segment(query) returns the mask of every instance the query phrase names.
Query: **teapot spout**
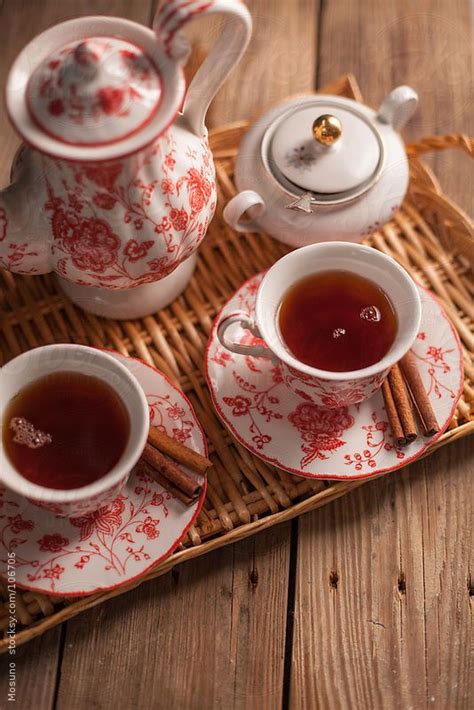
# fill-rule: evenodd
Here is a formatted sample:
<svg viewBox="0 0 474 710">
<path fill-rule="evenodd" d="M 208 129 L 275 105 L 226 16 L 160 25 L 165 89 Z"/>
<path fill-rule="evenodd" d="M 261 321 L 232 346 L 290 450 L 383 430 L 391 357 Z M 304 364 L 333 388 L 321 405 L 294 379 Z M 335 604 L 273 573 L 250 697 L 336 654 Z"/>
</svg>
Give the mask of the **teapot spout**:
<svg viewBox="0 0 474 710">
<path fill-rule="evenodd" d="M 42 274 L 50 272 L 50 250 L 47 237 L 50 231 L 48 220 L 44 212 L 45 194 L 45 186 L 38 163 L 40 157 L 25 146 L 21 146 L 15 157 L 12 167 L 12 183 L 0 192 L 0 267 L 20 274 Z"/>
</svg>

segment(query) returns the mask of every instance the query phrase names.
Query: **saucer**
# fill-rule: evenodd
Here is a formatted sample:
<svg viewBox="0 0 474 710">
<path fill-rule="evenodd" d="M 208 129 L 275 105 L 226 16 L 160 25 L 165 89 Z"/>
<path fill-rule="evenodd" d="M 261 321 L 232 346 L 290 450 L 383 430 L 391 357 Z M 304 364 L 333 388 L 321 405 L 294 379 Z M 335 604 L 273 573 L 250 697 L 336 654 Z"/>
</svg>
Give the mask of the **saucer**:
<svg viewBox="0 0 474 710">
<path fill-rule="evenodd" d="M 251 277 L 225 305 L 214 323 L 206 353 L 206 376 L 215 408 L 222 420 L 240 443 L 261 459 L 289 472 L 305 477 L 327 479 L 361 479 L 375 476 L 402 467 L 420 457 L 431 443 L 437 440 L 446 429 L 453 416 L 463 385 L 463 357 L 458 336 L 440 304 L 431 293 L 419 287 L 422 304 L 422 317 L 420 330 L 412 350 L 416 357 L 420 373 L 441 428 L 438 434 L 430 438 L 420 436 L 409 446 L 400 448 L 395 445 L 388 422 L 381 391 L 360 404 L 334 409 L 319 407 L 289 389 L 283 383 L 279 367 L 267 359 L 234 354 L 220 345 L 217 336 L 217 325 L 223 317 L 239 310 L 253 317 L 257 290 L 264 273 Z M 236 324 L 229 329 L 231 338 L 246 344 L 255 344 L 262 341 Z"/>
<path fill-rule="evenodd" d="M 34 591 L 65 596 L 79 596 L 112 589 L 134 580 L 173 552 L 199 513 L 205 497 L 206 480 L 203 480 L 203 491 L 198 501 L 189 507 L 181 503 L 150 477 L 134 472 L 119 496 L 110 504 L 93 513 L 76 518 L 61 518 L 35 505 L 0 486 L 0 575 L 5 577 L 8 570 L 8 553 L 15 552 L 16 585 Z M 167 434 L 206 456 L 207 446 L 204 434 L 189 401 L 162 373 L 141 361 L 110 352 L 134 374 L 146 394 L 152 425 L 162 427 Z"/>
</svg>

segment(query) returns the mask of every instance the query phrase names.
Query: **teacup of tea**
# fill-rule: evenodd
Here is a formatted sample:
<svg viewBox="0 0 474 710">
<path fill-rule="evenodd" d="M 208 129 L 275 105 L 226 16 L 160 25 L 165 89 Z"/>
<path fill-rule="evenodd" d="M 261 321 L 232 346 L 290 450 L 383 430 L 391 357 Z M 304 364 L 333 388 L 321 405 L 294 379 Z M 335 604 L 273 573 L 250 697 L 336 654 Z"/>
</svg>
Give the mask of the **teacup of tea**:
<svg viewBox="0 0 474 710">
<path fill-rule="evenodd" d="M 0 470 L 1 482 L 20 495 L 60 516 L 77 517 L 94 511 L 110 503 L 119 494 L 144 449 L 149 429 L 149 412 L 146 397 L 138 382 L 127 368 L 106 352 L 79 345 L 60 344 L 41 347 L 22 354 L 5 365 L 0 371 L 0 419 L 1 425 Z"/>
<path fill-rule="evenodd" d="M 283 257 L 271 267 L 262 280 L 256 298 L 254 319 L 240 312 L 230 314 L 219 323 L 217 334 L 222 345 L 233 352 L 250 356 L 270 358 L 280 366 L 282 376 L 288 387 L 307 400 L 324 407 L 340 407 L 358 403 L 370 397 L 379 389 L 391 366 L 403 357 L 412 345 L 419 329 L 421 317 L 421 301 L 417 288 L 408 273 L 393 259 L 370 247 L 344 242 L 326 242 L 300 248 Z M 244 344 L 235 337 L 236 323 L 262 340 L 262 344 Z"/>
</svg>

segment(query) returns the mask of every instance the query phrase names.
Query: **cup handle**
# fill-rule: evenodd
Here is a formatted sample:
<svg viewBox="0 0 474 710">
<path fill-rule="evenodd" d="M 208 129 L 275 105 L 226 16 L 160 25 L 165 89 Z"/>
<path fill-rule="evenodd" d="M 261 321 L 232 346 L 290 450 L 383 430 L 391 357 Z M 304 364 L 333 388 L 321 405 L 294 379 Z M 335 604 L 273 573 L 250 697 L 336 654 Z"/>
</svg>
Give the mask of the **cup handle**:
<svg viewBox="0 0 474 710">
<path fill-rule="evenodd" d="M 248 356 L 259 357 L 264 357 L 275 361 L 275 357 L 272 352 L 268 347 L 260 345 L 247 345 L 236 342 L 230 339 L 226 334 L 227 329 L 236 323 L 240 324 L 242 328 L 249 330 L 255 336 L 261 338 L 261 335 L 253 319 L 244 313 L 240 312 L 236 312 L 224 317 L 219 324 L 217 331 L 217 335 L 221 345 L 232 352 Z"/>
<path fill-rule="evenodd" d="M 255 207 L 256 217 L 260 216 L 264 214 L 266 209 L 264 200 L 258 193 L 252 190 L 244 190 L 232 198 L 223 210 L 223 216 L 226 222 L 235 230 L 239 232 L 258 232 L 262 230 L 255 221 L 251 220 L 243 222 L 241 220 L 244 213 L 250 208 Z"/>
</svg>

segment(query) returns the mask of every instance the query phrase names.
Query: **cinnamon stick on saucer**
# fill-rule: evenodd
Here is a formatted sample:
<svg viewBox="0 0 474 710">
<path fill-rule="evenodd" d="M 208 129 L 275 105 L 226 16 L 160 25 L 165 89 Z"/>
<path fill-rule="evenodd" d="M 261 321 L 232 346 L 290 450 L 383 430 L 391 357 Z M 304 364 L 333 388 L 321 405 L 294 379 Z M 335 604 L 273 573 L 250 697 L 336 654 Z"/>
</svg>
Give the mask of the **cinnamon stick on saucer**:
<svg viewBox="0 0 474 710">
<path fill-rule="evenodd" d="M 191 476 L 170 459 L 149 443 L 147 443 L 142 454 L 142 459 L 155 471 L 167 480 L 173 486 L 178 489 L 186 496 L 194 501 L 202 492 L 202 486 Z"/>
<path fill-rule="evenodd" d="M 146 474 L 155 480 L 170 493 L 184 504 L 188 506 L 195 502 L 199 495 L 193 498 L 185 494 L 162 474 L 161 474 L 159 470 L 154 468 L 144 460 L 142 458 L 137 465 L 137 470 L 138 470 Z"/>
<path fill-rule="evenodd" d="M 394 364 L 389 373 L 388 378 L 394 403 L 402 426 L 406 443 L 411 443 L 417 439 L 417 428 L 408 393 L 398 364 Z"/>
<path fill-rule="evenodd" d="M 386 412 L 388 417 L 393 437 L 397 446 L 403 446 L 407 443 L 394 399 L 390 384 L 388 378 L 386 378 L 382 385 L 382 392 L 384 400 Z"/>
<path fill-rule="evenodd" d="M 438 432 L 440 428 L 429 399 L 424 387 L 420 374 L 417 367 L 414 355 L 410 351 L 401 359 L 400 364 L 401 370 L 405 379 L 411 396 L 422 424 L 424 436 L 432 436 Z"/>
<path fill-rule="evenodd" d="M 212 463 L 209 459 L 203 456 L 194 450 L 188 447 L 169 436 L 156 427 L 151 427 L 148 436 L 148 442 L 154 447 L 175 461 L 180 463 L 186 466 L 192 470 L 202 475 L 206 473 L 207 469 L 211 467 Z"/>
</svg>

